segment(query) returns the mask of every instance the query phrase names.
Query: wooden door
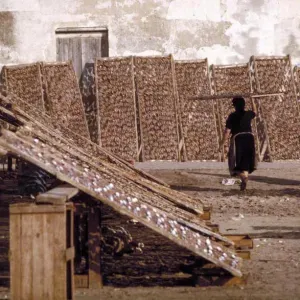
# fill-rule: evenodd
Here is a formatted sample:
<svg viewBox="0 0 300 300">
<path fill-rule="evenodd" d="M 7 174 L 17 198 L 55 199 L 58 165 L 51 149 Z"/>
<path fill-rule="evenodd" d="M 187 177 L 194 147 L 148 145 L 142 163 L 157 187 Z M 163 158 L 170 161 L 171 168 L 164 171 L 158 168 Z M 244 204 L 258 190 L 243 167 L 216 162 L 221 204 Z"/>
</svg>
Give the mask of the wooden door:
<svg viewBox="0 0 300 300">
<path fill-rule="evenodd" d="M 108 39 L 108 32 L 106 28 L 62 28 L 56 30 L 56 35 L 57 61 L 66 61 L 71 60 L 79 82 L 80 88 L 85 109 L 86 117 L 92 141 L 97 142 L 99 134 L 99 119 L 98 112 L 95 89 L 94 70 L 94 62 L 96 58 L 103 57 L 108 57 L 109 48 Z"/>
</svg>

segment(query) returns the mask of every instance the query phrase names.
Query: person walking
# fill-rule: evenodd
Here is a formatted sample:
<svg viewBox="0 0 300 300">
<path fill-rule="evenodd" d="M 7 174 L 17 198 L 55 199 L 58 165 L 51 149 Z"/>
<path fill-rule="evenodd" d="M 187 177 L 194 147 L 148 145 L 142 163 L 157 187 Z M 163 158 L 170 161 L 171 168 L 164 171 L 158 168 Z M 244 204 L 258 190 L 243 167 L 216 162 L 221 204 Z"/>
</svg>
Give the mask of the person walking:
<svg viewBox="0 0 300 300">
<path fill-rule="evenodd" d="M 257 111 L 256 106 L 252 98 L 252 110 L 245 111 L 245 99 L 242 97 L 235 97 L 232 101 L 235 111 L 229 115 L 226 121 L 226 127 L 224 131 L 223 137 L 220 143 L 219 151 L 222 151 L 226 140 L 230 139 L 230 145 L 228 155 L 228 164 L 231 177 L 232 176 L 239 176 L 241 180 L 241 191 L 246 190 L 248 179 L 248 175 L 252 173 L 256 168 L 256 162 L 255 143 L 251 125 L 252 120 L 256 117 Z"/>
</svg>

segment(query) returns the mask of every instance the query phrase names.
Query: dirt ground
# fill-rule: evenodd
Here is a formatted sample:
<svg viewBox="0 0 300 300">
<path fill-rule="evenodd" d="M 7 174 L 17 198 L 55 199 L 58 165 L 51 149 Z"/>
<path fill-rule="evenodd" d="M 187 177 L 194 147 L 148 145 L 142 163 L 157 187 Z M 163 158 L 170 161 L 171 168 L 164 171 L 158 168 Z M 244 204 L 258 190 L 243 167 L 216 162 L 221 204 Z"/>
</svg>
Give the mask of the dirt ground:
<svg viewBox="0 0 300 300">
<path fill-rule="evenodd" d="M 225 164 L 216 164 L 211 169 L 209 164 L 197 164 L 197 168 L 192 169 L 190 164 L 188 169 L 184 169 L 184 165 L 179 168 L 174 167 L 166 169 L 164 164 L 153 164 L 148 172 L 162 179 L 174 188 L 190 195 L 213 207 L 212 222 L 224 225 L 223 230 L 232 230 L 236 233 L 243 228 L 251 228 L 249 233 L 254 239 L 254 248 L 251 252 L 251 260 L 244 260 L 243 272 L 247 277 L 247 282 L 245 286 L 200 288 L 187 287 L 167 288 L 127 288 L 123 289 L 106 287 L 101 290 L 76 290 L 76 300 L 90 300 L 99 299 L 114 300 L 141 299 L 146 300 L 167 299 L 183 299 L 187 300 L 210 299 L 271 299 L 300 299 L 300 177 L 300 162 L 293 163 L 264 164 L 255 173 L 251 175 L 247 192 L 240 192 L 237 184 L 233 186 L 226 186 L 221 183 L 223 178 L 229 178 Z M 4 295 L 10 295 L 4 290 L 0 295 L 0 299 L 5 299 Z"/>
</svg>

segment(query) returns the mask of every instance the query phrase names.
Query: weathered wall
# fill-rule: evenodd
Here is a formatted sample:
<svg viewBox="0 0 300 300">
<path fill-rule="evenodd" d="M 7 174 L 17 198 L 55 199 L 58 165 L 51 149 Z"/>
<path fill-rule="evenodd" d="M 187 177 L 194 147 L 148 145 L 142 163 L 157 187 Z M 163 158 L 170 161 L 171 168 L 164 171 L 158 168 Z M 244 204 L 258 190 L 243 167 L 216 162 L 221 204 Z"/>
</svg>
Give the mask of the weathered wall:
<svg viewBox="0 0 300 300">
<path fill-rule="evenodd" d="M 300 0 L 294 0 L 66 0 L 62 1 L 58 0 L 0 0 L 0 68 L 2 64 L 25 63 L 39 60 L 56 61 L 55 29 L 59 27 L 94 26 L 108 26 L 109 33 L 110 56 L 120 56 L 132 54 L 162 54 L 173 53 L 177 59 L 191 59 L 208 57 L 210 63 L 223 64 L 231 63 L 246 62 L 251 55 L 283 55 L 288 53 L 292 55 L 294 63 L 300 62 Z"/>
</svg>

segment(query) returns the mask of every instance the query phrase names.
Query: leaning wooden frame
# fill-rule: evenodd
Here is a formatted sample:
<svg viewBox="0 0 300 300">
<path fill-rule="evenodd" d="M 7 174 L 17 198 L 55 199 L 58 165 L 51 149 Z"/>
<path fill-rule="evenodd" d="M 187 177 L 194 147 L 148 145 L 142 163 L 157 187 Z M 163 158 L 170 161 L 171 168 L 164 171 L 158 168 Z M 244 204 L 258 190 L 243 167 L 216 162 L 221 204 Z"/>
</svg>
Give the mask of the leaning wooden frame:
<svg viewBox="0 0 300 300">
<path fill-rule="evenodd" d="M 182 128 L 182 136 L 186 159 L 187 161 L 204 160 L 219 160 L 218 145 L 218 138 L 214 108 L 214 103 L 210 101 L 203 102 L 195 100 L 191 102 L 192 95 L 201 97 L 205 97 L 211 94 L 211 86 L 209 74 L 209 68 L 207 59 L 202 60 L 175 61 L 175 69 L 177 88 L 179 99 L 179 113 L 181 117 Z"/>
<path fill-rule="evenodd" d="M 201 217 L 203 213 L 203 208 L 201 201 L 193 199 L 184 194 L 175 191 L 169 188 L 162 183 L 146 173 L 136 169 L 135 170 L 131 164 L 127 165 L 126 162 L 121 161 L 92 142 L 76 134 L 60 124 L 56 119 L 51 119 L 46 115 L 36 109 L 32 109 L 29 104 L 23 103 L 26 107 L 26 112 L 14 105 L 12 107 L 15 114 L 19 114 L 24 118 L 36 124 L 46 132 L 52 136 L 54 140 L 66 144 L 66 148 L 76 150 L 77 152 L 88 156 L 87 160 L 101 166 L 106 169 L 109 168 L 121 176 L 124 176 L 135 183 L 147 189 L 153 190 L 169 200 L 176 207 L 183 208 Z M 0 95 L 0 97 L 3 103 L 15 103 L 15 101 L 22 101 L 21 99 L 15 100 L 15 96 L 4 97 Z M 12 122 L 14 122 L 13 117 L 9 115 L 9 112 L 1 113 Z M 20 123 L 16 123 L 17 126 Z"/>
<path fill-rule="evenodd" d="M 282 93 L 284 95 L 265 98 L 256 98 L 258 108 L 265 130 L 265 143 L 267 147 L 270 159 L 271 160 L 296 159 L 300 159 L 299 122 L 299 107 L 297 101 L 296 90 L 290 57 L 290 55 L 279 57 L 257 57 L 253 56 L 250 61 L 255 83 L 254 88 L 254 92 L 259 94 L 264 93 Z"/>
<path fill-rule="evenodd" d="M 39 62 L 31 64 L 23 64 L 8 66 L 4 66 L 2 70 L 3 75 L 4 89 L 8 92 L 12 92 L 16 95 L 21 98 L 26 102 L 38 108 L 42 111 L 45 111 L 45 97 L 44 92 L 42 86 L 42 76 Z M 20 105 L 23 103 L 17 103 Z"/>
<path fill-rule="evenodd" d="M 70 61 L 68 62 L 44 63 L 40 63 L 43 80 L 43 85 L 46 97 L 46 108 L 50 116 L 53 116 L 72 131 L 76 132 L 80 135 L 90 139 L 90 136 L 85 114 L 83 103 L 75 72 Z"/>
<path fill-rule="evenodd" d="M 191 213 L 175 207 L 170 203 L 165 202 L 164 198 L 136 184 L 112 169 L 104 168 L 98 163 L 91 162 L 90 157 L 84 153 L 79 153 L 65 144 L 63 137 L 58 141 L 58 135 L 53 136 L 40 125 L 22 117 L 19 110 L 18 116 L 2 106 L 1 110 L 8 115 L 17 117 L 22 124 L 15 133 L 3 129 L 0 140 L 0 144 L 10 152 L 14 153 L 42 168 L 59 179 L 79 188 L 79 189 L 113 208 L 117 211 L 139 221 L 146 226 L 171 240 L 181 246 L 188 249 L 203 258 L 223 268 L 235 276 L 241 276 L 240 267 L 240 261 L 235 255 L 234 251 L 222 245 L 219 241 L 232 245 L 231 241 L 211 231 L 197 218 L 193 218 Z"/>
<path fill-rule="evenodd" d="M 134 72 L 133 57 L 114 57 L 110 58 L 100 58 L 95 61 L 95 77 L 98 114 L 99 130 L 99 145 L 118 156 L 129 161 L 137 161 L 139 156 L 138 153 L 138 139 L 137 116 L 136 99 L 134 79 Z"/>
<path fill-rule="evenodd" d="M 138 113 L 140 126 L 141 146 L 141 160 L 179 160 L 179 147 L 180 141 L 179 133 L 178 104 L 173 59 L 171 54 L 167 56 L 134 57 L 135 77 L 137 98 L 138 102 Z"/>
</svg>

